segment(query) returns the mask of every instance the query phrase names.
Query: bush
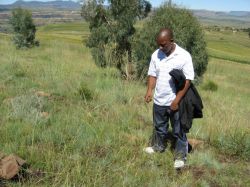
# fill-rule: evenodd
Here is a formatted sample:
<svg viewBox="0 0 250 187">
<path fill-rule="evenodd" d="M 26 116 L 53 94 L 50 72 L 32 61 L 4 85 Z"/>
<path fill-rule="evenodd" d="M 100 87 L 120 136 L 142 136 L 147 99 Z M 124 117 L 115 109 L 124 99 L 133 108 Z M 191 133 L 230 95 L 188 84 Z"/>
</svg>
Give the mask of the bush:
<svg viewBox="0 0 250 187">
<path fill-rule="evenodd" d="M 39 41 L 36 41 L 35 38 L 36 28 L 34 24 L 32 19 L 32 15 L 30 11 L 23 9 L 19 8 L 12 10 L 12 15 L 10 19 L 10 23 L 12 26 L 14 33 L 13 41 L 17 48 L 28 48 L 33 46 L 37 46 L 39 45 Z"/>
<path fill-rule="evenodd" d="M 155 11 L 154 15 L 147 21 L 136 35 L 135 39 L 133 43 L 134 51 L 134 60 L 136 64 L 137 77 L 146 77 L 146 75 L 151 55 L 158 47 L 156 43 L 155 39 L 158 33 L 161 28 L 169 28 L 173 30 L 175 41 L 177 44 L 189 51 L 192 56 L 196 76 L 202 76 L 206 69 L 208 62 L 208 55 L 206 49 L 206 45 L 203 32 L 201 27 L 198 21 L 192 14 L 189 10 L 184 9 L 175 7 L 171 7 L 164 5 Z"/>
</svg>

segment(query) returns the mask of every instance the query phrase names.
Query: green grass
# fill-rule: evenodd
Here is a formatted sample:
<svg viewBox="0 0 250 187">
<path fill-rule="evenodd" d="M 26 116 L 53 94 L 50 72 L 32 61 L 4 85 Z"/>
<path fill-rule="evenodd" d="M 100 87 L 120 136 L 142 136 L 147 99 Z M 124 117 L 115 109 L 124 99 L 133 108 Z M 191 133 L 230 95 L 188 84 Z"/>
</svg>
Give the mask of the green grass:
<svg viewBox="0 0 250 187">
<path fill-rule="evenodd" d="M 79 43 L 89 35 L 89 33 L 88 24 L 85 22 L 71 22 L 73 23 L 61 24 L 52 24 L 39 27 L 38 32 L 38 38 L 46 39 L 50 40 L 49 39 L 55 38 L 68 41 L 69 42 Z"/>
<path fill-rule="evenodd" d="M 147 155 L 141 151 L 147 144 L 152 131 L 152 104 L 145 104 L 143 100 L 146 88 L 142 83 L 133 81 L 129 82 L 119 79 L 119 74 L 115 68 L 100 69 L 95 66 L 89 50 L 81 43 L 82 35 L 86 36 L 88 33 L 87 24 L 76 23 L 63 25 L 49 25 L 38 29 L 37 36 L 41 43 L 40 47 L 27 50 L 16 50 L 7 35 L 0 35 L 0 126 L 0 150 L 7 153 L 15 153 L 28 161 L 32 168 L 42 171 L 45 175 L 18 182 L 6 182 L 8 186 L 231 186 L 248 186 L 250 182 L 248 175 L 249 171 L 250 131 L 249 115 L 250 111 L 249 98 L 250 92 L 249 81 L 250 66 L 229 61 L 210 58 L 208 69 L 204 77 L 204 84 L 212 80 L 218 87 L 216 91 L 204 90 L 202 84 L 199 88 L 204 104 L 204 118 L 195 121 L 189 137 L 202 139 L 206 142 L 203 148 L 195 151 L 188 156 L 188 168 L 180 173 L 173 169 L 173 155 L 169 150 L 162 154 Z M 34 110 L 36 115 L 46 111 L 50 115 L 45 118 L 31 118 Z M 36 91 L 43 91 L 51 95 L 36 99 Z M 240 46 L 244 50 L 248 44 L 242 38 Z M 209 43 L 209 47 L 216 48 L 217 44 Z M 226 45 L 220 49 L 229 53 Z M 230 36 L 223 35 L 229 43 Z M 208 40 L 216 36 L 209 35 Z M 241 55 L 248 57 L 248 52 Z M 77 29 L 72 33 L 71 28 Z"/>
<path fill-rule="evenodd" d="M 234 33 L 231 31 L 211 32 L 206 31 L 206 38 L 208 46 L 208 51 L 210 56 L 215 58 L 233 61 L 237 62 L 242 63 L 250 64 L 250 39 L 248 35 L 248 33 L 238 32 Z"/>
</svg>

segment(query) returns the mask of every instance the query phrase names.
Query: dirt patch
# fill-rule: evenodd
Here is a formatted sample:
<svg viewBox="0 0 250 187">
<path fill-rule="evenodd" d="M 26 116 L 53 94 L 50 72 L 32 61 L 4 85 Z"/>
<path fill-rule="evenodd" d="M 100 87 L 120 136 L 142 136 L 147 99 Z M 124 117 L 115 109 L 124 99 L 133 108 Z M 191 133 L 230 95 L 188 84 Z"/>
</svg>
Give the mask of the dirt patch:
<svg viewBox="0 0 250 187">
<path fill-rule="evenodd" d="M 195 139 L 188 139 L 189 144 L 192 146 L 192 150 L 200 149 L 204 147 L 205 143 L 203 140 Z"/>
</svg>

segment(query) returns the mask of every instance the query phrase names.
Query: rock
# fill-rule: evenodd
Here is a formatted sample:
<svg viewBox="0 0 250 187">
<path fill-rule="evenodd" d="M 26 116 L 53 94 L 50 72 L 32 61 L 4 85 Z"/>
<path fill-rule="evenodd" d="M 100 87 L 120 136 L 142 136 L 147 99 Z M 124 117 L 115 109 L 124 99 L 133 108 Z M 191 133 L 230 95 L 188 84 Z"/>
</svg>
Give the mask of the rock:
<svg viewBox="0 0 250 187">
<path fill-rule="evenodd" d="M 6 156 L 5 157 L 3 153 L 1 153 L 1 157 L 2 157 L 0 161 L 0 179 L 11 179 L 15 177 L 19 172 L 22 166 L 24 166 L 26 163 L 26 161 L 19 157 L 13 154 Z"/>
<path fill-rule="evenodd" d="M 50 97 L 52 95 L 43 91 L 37 91 L 36 94 L 37 96 L 44 97 Z"/>
</svg>

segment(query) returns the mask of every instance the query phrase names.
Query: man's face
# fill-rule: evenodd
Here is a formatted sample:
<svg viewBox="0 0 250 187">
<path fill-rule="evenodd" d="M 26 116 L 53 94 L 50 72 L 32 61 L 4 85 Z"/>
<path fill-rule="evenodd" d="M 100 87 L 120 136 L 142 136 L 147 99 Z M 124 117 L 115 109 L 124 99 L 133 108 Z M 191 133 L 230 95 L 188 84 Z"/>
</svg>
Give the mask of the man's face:
<svg viewBox="0 0 250 187">
<path fill-rule="evenodd" d="M 164 37 L 162 37 L 161 36 L 157 38 L 157 43 L 159 47 L 159 49 L 163 51 L 167 56 L 171 53 L 173 42 L 173 40 L 166 36 Z"/>
</svg>

